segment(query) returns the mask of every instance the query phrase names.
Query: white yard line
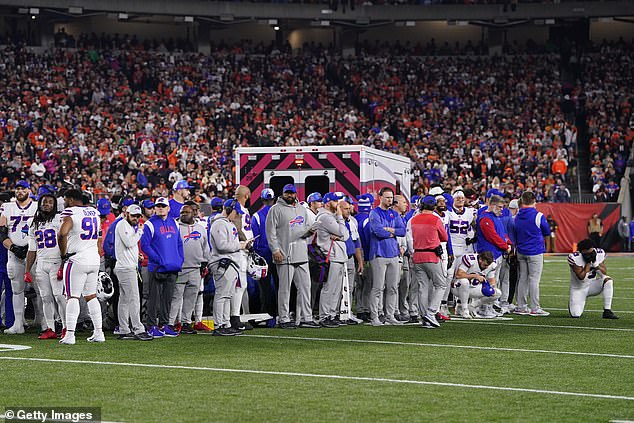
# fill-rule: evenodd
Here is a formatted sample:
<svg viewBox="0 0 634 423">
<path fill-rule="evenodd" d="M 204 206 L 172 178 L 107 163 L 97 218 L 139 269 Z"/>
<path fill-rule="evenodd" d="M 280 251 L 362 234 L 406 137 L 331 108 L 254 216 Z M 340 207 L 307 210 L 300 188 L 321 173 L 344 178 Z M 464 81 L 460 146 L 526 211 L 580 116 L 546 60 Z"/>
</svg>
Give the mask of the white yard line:
<svg viewBox="0 0 634 423">
<path fill-rule="evenodd" d="M 540 287 L 541 289 L 548 288 L 569 288 L 570 286 L 569 284 L 565 285 L 566 284 L 553 284 L 546 282 L 541 281 L 543 282 L 540 282 Z M 634 290 L 634 287 L 623 287 L 619 285 L 615 285 L 615 289 L 616 291 L 623 290 Z"/>
<path fill-rule="evenodd" d="M 569 298 L 569 294 L 541 294 L 540 292 L 540 297 L 562 297 Z M 621 300 L 634 300 L 634 298 L 632 297 L 616 297 L 615 295 L 614 299 Z"/>
<path fill-rule="evenodd" d="M 634 332 L 634 329 L 630 328 L 616 328 L 594 327 L 577 326 L 567 325 L 550 325 L 532 324 L 510 323 L 502 322 L 498 323 L 490 321 L 461 319 L 452 319 L 451 322 L 469 323 L 476 324 L 504 325 L 513 326 L 539 327 L 542 328 L 562 328 L 569 329 L 588 330 L 611 331 L 630 332 Z M 548 309 L 551 310 L 568 310 L 566 309 Z"/>
<path fill-rule="evenodd" d="M 235 369 L 189 366 L 155 364 L 114 362 L 79 360 L 70 360 L 20 357 L 0 357 L 5 360 L 27 361 L 95 365 L 164 369 L 200 371 L 251 374 L 308 378 L 343 380 L 397 384 L 423 385 L 453 387 L 457 388 L 491 390 L 542 394 L 617 400 L 634 401 L 634 397 L 630 396 L 615 395 L 596 393 L 571 392 L 540 389 L 508 387 L 488 385 L 475 385 L 445 382 L 369 377 L 326 374 L 321 374 L 243 369 Z"/>
<path fill-rule="evenodd" d="M 568 311 L 568 309 L 566 308 L 544 308 L 545 310 L 564 311 Z M 614 310 L 614 311 L 617 315 L 621 313 L 625 313 L 630 314 L 634 313 L 634 311 L 626 311 L 620 310 L 618 311 Z M 598 312 L 603 313 L 603 310 L 591 309 L 585 309 L 584 312 Z"/>
<path fill-rule="evenodd" d="M 353 343 L 406 346 L 423 347 L 465 349 L 476 350 L 499 351 L 548 354 L 565 355 L 594 356 L 616 358 L 634 359 L 634 355 L 627 355 L 600 353 L 583 352 L 548 350 L 496 347 L 465 345 L 425 343 L 390 341 L 374 340 L 335 338 L 302 337 L 288 336 L 263 335 L 242 335 L 246 337 L 258 338 L 279 339 L 307 341 L 328 342 Z"/>
</svg>

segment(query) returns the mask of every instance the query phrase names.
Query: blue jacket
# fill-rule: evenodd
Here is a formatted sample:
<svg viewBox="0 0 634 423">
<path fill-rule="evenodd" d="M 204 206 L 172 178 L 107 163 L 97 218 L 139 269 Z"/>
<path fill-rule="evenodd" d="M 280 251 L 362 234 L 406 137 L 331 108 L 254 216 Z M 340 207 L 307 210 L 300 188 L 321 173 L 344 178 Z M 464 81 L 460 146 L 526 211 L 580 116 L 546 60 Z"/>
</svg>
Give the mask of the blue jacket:
<svg viewBox="0 0 634 423">
<path fill-rule="evenodd" d="M 407 225 L 408 221 L 413 217 L 416 211 L 415 209 L 410 209 L 405 215 L 403 218 L 404 224 Z"/>
<path fill-rule="evenodd" d="M 546 216 L 533 207 L 522 207 L 518 212 L 515 219 L 515 234 L 517 250 L 519 254 L 531 256 L 545 253 L 544 237 L 550 236 L 550 228 Z"/>
<path fill-rule="evenodd" d="M 2 245 L 0 245 L 0 272 L 5 273 L 7 272 L 8 252 L 8 250 Z"/>
<path fill-rule="evenodd" d="M 140 242 L 142 250 L 148 257 L 148 271 L 163 273 L 181 271 L 184 259 L 183 246 L 179 228 L 174 219 L 169 216 L 164 221 L 161 217 L 154 215 L 146 222 Z"/>
<path fill-rule="evenodd" d="M 267 262 L 272 263 L 272 253 L 269 246 L 266 234 L 266 219 L 271 206 L 264 206 L 252 216 L 251 223 L 251 227 L 254 238 L 255 236 L 254 247 L 255 252 L 264 258 Z"/>
<path fill-rule="evenodd" d="M 501 218 L 489 211 L 487 211 L 479 214 L 476 221 L 476 228 L 477 238 L 476 249 L 478 253 L 486 251 L 491 251 L 495 259 L 499 258 L 506 250 L 502 250 L 500 245 L 499 246 L 491 242 L 485 238 L 485 235 L 481 227 L 481 223 L 484 218 L 489 219 L 493 222 L 495 235 L 496 235 L 501 239 L 500 244 L 505 243 L 508 237 Z"/>
<path fill-rule="evenodd" d="M 357 221 L 361 244 L 362 250 L 363 248 L 364 260 L 367 262 L 369 259 L 370 232 L 369 225 L 365 224 L 370 214 L 364 212 L 360 212 L 354 216 Z"/>
<path fill-rule="evenodd" d="M 388 258 L 398 257 L 400 253 L 396 237 L 404 237 L 406 234 L 406 229 L 402 219 L 397 212 L 392 209 L 384 210 L 377 206 L 370 214 L 368 218 L 369 222 L 366 226 L 370 226 L 370 231 L 369 260 L 379 257 Z M 393 227 L 395 230 L 393 235 L 383 227 Z"/>
<path fill-rule="evenodd" d="M 514 227 L 515 223 L 515 219 L 512 215 L 512 214 L 505 215 L 503 214 L 500 218 L 502 221 L 505 229 L 511 241 L 515 246 L 516 242 L 515 231 Z"/>
<path fill-rule="evenodd" d="M 355 254 L 357 248 L 361 248 L 361 244 L 359 239 L 355 240 L 352 239 L 352 234 L 349 221 L 346 221 L 345 224 L 349 234 L 349 237 L 345 240 L 346 250 L 347 255 L 350 256 Z M 361 236 L 360 232 L 359 234 L 359 238 Z"/>
<path fill-rule="evenodd" d="M 173 198 L 169 200 L 169 208 L 170 206 L 169 216 L 176 220 L 180 217 L 180 212 L 184 204 L 177 201 Z"/>
</svg>

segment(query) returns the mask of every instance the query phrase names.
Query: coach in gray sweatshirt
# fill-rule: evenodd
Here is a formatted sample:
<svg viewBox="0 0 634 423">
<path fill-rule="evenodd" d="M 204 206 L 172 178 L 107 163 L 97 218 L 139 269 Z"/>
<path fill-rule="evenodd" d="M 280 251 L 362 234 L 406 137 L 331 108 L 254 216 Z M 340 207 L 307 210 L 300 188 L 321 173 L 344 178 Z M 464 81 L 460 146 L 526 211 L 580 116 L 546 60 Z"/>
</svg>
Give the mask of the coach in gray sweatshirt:
<svg viewBox="0 0 634 423">
<path fill-rule="evenodd" d="M 300 327 L 319 327 L 313 320 L 311 311 L 310 280 L 308 265 L 307 240 L 313 233 L 308 223 L 307 216 L 307 209 L 298 203 L 295 186 L 288 184 L 283 189 L 283 194 L 279 197 L 277 202 L 269 211 L 266 222 L 266 236 L 276 265 L 279 278 L 278 305 L 279 327 L 285 329 L 292 329 L 296 327 L 294 322 L 290 322 L 289 311 L 290 291 L 291 283 L 295 283 L 298 292 L 297 299 L 297 318 Z"/>
<path fill-rule="evenodd" d="M 184 260 L 182 269 L 178 274 L 170 308 L 169 324 L 173 326 L 178 320 L 179 314 L 182 325 L 180 334 L 195 334 L 196 332 L 191 326 L 191 318 L 198 294 L 200 284 L 202 267 L 208 263 L 210 254 L 207 237 L 207 230 L 195 219 L 194 208 L 186 202 L 180 210 L 180 218 L 177 222 L 179 226 L 180 235 L 183 243 Z"/>
<path fill-rule="evenodd" d="M 339 311 L 339 302 L 341 298 L 344 274 L 346 269 L 347 255 L 345 242 L 349 237 L 349 233 L 346 227 L 339 201 L 341 197 L 334 193 L 329 193 L 324 196 L 324 207 L 319 209 L 316 220 L 317 245 L 328 257 L 330 265 L 327 279 L 321 290 L 319 309 L 320 324 L 325 327 L 339 327 L 338 323 L 335 321 Z"/>
</svg>

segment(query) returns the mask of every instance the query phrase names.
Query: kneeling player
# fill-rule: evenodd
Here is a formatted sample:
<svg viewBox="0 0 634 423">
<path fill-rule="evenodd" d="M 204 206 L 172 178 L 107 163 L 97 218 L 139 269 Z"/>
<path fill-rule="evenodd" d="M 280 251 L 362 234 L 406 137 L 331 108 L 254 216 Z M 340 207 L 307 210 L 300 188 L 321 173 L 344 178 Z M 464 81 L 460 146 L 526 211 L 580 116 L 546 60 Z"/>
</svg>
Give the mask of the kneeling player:
<svg viewBox="0 0 634 423">
<path fill-rule="evenodd" d="M 463 256 L 460 264 L 456 270 L 454 280 L 452 284 L 452 293 L 460 300 L 459 316 L 463 318 L 479 317 L 484 318 L 494 318 L 499 315 L 493 310 L 492 305 L 501 295 L 501 291 L 495 287 L 496 283 L 495 276 L 496 263 L 491 252 L 487 251 L 479 254 L 466 254 Z"/>
<path fill-rule="evenodd" d="M 605 262 L 606 254 L 604 250 L 597 248 L 593 248 L 593 244 L 591 240 L 585 239 L 578 243 L 578 251 L 568 255 L 568 263 L 570 267 L 571 277 L 569 308 L 570 315 L 574 318 L 580 317 L 584 310 L 586 298 L 603 294 L 603 318 L 610 319 L 618 319 L 611 309 L 613 294 L 613 282 L 612 278 L 606 275 L 607 271 Z"/>
</svg>

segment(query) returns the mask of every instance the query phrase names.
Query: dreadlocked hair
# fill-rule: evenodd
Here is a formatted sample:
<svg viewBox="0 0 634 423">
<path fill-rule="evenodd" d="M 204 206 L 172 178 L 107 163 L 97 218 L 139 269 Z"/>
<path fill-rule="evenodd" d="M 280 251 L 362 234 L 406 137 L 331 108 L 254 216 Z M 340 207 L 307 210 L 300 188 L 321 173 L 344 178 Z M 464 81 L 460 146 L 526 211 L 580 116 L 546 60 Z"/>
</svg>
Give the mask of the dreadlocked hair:
<svg viewBox="0 0 634 423">
<path fill-rule="evenodd" d="M 32 222 L 32 228 L 37 229 L 41 226 L 53 220 L 54 217 L 57 213 L 57 198 L 53 195 L 41 195 L 38 200 L 38 207 L 35 215 Z M 41 208 L 42 202 L 45 197 L 49 197 L 53 198 L 54 202 L 52 211 L 48 213 L 44 213 Z"/>
</svg>

